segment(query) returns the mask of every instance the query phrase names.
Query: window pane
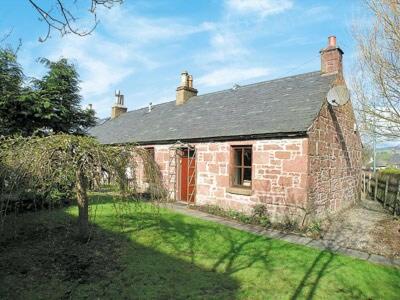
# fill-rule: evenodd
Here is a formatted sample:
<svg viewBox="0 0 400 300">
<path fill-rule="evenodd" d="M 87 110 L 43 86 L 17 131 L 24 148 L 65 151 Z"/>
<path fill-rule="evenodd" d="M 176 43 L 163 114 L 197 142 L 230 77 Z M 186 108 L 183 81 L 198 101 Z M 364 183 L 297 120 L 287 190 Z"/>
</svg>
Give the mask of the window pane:
<svg viewBox="0 0 400 300">
<path fill-rule="evenodd" d="M 233 181 L 233 185 L 242 185 L 242 168 L 234 168 Z"/>
<path fill-rule="evenodd" d="M 252 149 L 250 148 L 245 148 L 244 151 L 244 166 L 251 166 L 252 164 Z"/>
<path fill-rule="evenodd" d="M 195 151 L 192 149 L 190 149 L 189 152 L 189 157 L 191 158 L 195 156 Z"/>
<path fill-rule="evenodd" d="M 251 181 L 251 175 L 252 171 L 251 173 L 251 168 L 244 168 L 244 180 Z"/>
<path fill-rule="evenodd" d="M 234 148 L 234 166 L 241 166 L 242 164 L 242 149 L 240 148 Z"/>
</svg>

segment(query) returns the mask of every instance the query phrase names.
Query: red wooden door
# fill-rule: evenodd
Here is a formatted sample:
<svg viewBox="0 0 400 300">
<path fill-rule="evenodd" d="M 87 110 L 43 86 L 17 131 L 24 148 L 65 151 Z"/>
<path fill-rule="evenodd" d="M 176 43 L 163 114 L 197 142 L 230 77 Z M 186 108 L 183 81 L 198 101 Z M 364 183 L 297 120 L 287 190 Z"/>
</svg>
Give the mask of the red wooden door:
<svg viewBox="0 0 400 300">
<path fill-rule="evenodd" d="M 181 201 L 190 202 L 194 202 L 195 194 L 194 196 L 195 188 L 195 158 L 193 157 L 188 158 L 186 155 L 181 158 L 181 170 L 180 187 L 181 191 L 180 192 L 180 199 Z"/>
</svg>

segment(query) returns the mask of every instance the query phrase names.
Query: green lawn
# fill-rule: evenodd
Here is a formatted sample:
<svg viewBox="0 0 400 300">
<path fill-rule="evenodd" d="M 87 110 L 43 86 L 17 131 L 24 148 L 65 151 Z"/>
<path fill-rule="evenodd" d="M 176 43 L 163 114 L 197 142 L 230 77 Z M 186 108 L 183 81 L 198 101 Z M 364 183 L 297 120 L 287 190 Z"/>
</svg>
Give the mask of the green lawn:
<svg viewBox="0 0 400 300">
<path fill-rule="evenodd" d="M 82 244 L 75 239 L 76 208 L 27 214 L 17 219 L 17 228 L 13 234 L 10 226 L 0 240 L 0 299 L 189 299 L 304 299 L 400 299 L 400 270 L 386 267 L 347 257 L 257 236 L 162 209 L 158 212 L 147 205 L 132 205 L 130 211 L 123 210 L 129 216 L 123 219 L 117 217 L 113 205 L 104 201 L 92 206 L 92 214 L 95 215 L 92 238 L 88 244 Z"/>
</svg>

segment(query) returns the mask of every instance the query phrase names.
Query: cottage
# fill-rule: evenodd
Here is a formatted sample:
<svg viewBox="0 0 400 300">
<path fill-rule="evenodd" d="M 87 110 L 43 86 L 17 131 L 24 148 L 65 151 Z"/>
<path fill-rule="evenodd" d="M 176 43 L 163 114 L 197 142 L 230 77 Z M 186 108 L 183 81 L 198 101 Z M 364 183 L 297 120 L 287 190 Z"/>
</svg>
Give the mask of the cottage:
<svg viewBox="0 0 400 300">
<path fill-rule="evenodd" d="M 342 50 L 337 46 L 335 37 L 329 37 L 327 47 L 321 50 L 321 70 L 242 86 L 235 85 L 232 89 L 199 95 L 193 84 L 193 77 L 186 72 L 182 72 L 180 85 L 176 91 L 176 100 L 128 112 L 122 95 L 118 94 L 110 119 L 91 129 L 90 133 L 104 144 L 120 144 L 136 142 L 150 150 L 159 167 L 172 199 L 198 205 L 211 204 L 227 208 L 250 212 L 254 204 L 264 204 L 273 217 L 278 218 L 288 214 L 296 214 L 309 210 L 319 215 L 329 211 L 337 211 L 355 202 L 360 197 L 361 143 L 351 102 L 336 107 L 327 102 L 327 92 L 336 84 L 345 84 L 342 74 Z M 143 176 L 137 176 L 138 183 L 143 183 Z"/>
</svg>

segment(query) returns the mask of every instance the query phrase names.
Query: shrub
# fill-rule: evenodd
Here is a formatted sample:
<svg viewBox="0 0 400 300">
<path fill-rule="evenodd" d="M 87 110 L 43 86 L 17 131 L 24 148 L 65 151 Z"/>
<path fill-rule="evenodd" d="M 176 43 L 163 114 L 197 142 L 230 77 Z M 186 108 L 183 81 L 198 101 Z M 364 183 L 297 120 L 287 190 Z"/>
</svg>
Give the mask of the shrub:
<svg viewBox="0 0 400 300">
<path fill-rule="evenodd" d="M 249 224 L 260 225 L 266 227 L 270 226 L 271 222 L 268 216 L 267 208 L 263 205 L 258 205 L 254 206 L 252 215 L 245 214 L 245 213 L 230 209 L 226 210 L 216 205 L 205 205 L 198 207 L 199 210 L 215 215 L 235 220 L 245 224 Z"/>
<path fill-rule="evenodd" d="M 385 168 L 387 169 L 379 170 L 379 174 L 386 175 L 396 175 L 397 177 L 400 176 L 400 169 L 394 168 Z"/>
<path fill-rule="evenodd" d="M 308 233 L 314 238 L 321 238 L 323 230 L 321 222 L 317 220 L 315 220 L 311 222 L 307 228 L 307 233 Z"/>
<path fill-rule="evenodd" d="M 298 220 L 294 218 L 292 218 L 287 215 L 285 215 L 285 216 L 281 224 L 280 224 L 284 230 L 289 231 L 300 231 L 300 228 Z"/>
</svg>

